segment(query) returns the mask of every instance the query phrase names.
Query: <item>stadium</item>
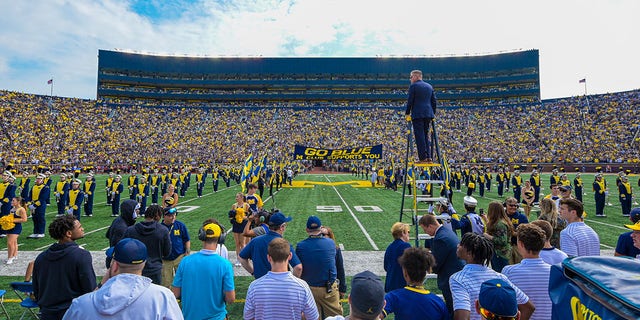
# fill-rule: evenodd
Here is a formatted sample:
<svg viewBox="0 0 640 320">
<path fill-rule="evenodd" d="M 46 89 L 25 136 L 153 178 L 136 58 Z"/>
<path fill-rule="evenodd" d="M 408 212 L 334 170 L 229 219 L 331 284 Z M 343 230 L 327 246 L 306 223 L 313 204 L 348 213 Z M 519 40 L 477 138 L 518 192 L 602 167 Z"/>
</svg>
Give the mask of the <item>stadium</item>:
<svg viewBox="0 0 640 320">
<path fill-rule="evenodd" d="M 98 51 L 97 100 L 90 100 L 0 91 L 1 136 L 0 163 L 16 177 L 16 186 L 49 170 L 54 187 L 62 172 L 85 181 L 88 173 L 96 176 L 93 216 L 80 215 L 86 236 L 77 242 L 92 253 L 97 276 L 104 275 L 104 252 L 110 245 L 104 234 L 113 220 L 105 189 L 109 172 L 121 176 L 124 183 L 135 169 L 139 176 L 173 173 L 181 179 L 194 179 L 180 196 L 177 219 L 185 223 L 192 237 L 193 252 L 203 246 L 195 238 L 203 220 L 215 217 L 229 232 L 231 226 L 227 214 L 238 192 L 244 192 L 247 181 L 263 185 L 264 209 L 279 210 L 293 217 L 284 236 L 293 245 L 306 238 L 305 223 L 309 215 L 317 215 L 325 225 L 332 227 L 344 255 L 348 278 L 365 269 L 375 269 L 380 276 L 386 275 L 381 263 L 385 249 L 393 239 L 389 230 L 396 221 L 411 224 L 411 245 L 423 246 L 415 216 L 402 214 L 409 189 L 417 186 L 402 179 L 413 166 L 416 152 L 405 119 L 409 71 L 423 69 L 425 81 L 432 84 L 439 103 L 435 121 L 441 164 L 454 172 L 485 171 L 486 192 L 470 191 L 484 210 L 493 201 L 503 202 L 516 194 L 507 186 L 503 194 L 497 193 L 497 171 L 520 172 L 527 181 L 534 170 L 541 173 L 541 196 L 551 193 L 550 177 L 554 171 L 566 176 L 575 189 L 576 176 L 581 173 L 586 223 L 599 234 L 601 254 L 612 256 L 619 236 L 629 221 L 622 210 L 616 178 L 625 175 L 633 188 L 634 208 L 640 196 L 640 90 L 541 100 L 539 50 L 529 50 L 474 56 L 432 57 L 292 58 L 184 57 L 103 50 Z M 0 288 L 8 288 L 11 281 L 21 281 L 28 262 L 52 245 L 52 239 L 27 239 L 33 223 L 27 220 L 18 243 L 20 253 L 13 265 L 0 265 Z M 359 160 L 337 157 L 296 160 L 296 145 L 325 150 L 353 151 L 381 144 L 380 158 Z M 237 303 L 228 306 L 230 318 L 240 318 L 247 288 L 253 278 L 241 267 L 235 266 Z M 592 185 L 598 172 L 607 182 L 606 217 L 595 217 L 596 207 Z M 470 188 L 468 181 L 458 188 L 448 185 L 452 207 L 459 213 L 465 213 L 463 198 Z M 48 224 L 56 217 L 54 193 L 45 214 Z M 199 194 L 193 182 L 200 172 L 206 172 L 203 192 Z M 235 244 L 230 234 L 226 243 L 232 264 L 236 260 Z M 435 201 L 415 202 L 413 214 L 428 209 Z M 440 196 L 440 186 L 421 186 L 423 194 Z M 6 303 L 10 314 L 21 312 L 17 303 Z M 425 283 L 434 293 L 441 293 L 432 278 Z M 540 208 L 534 207 L 530 217 L 533 221 Z M 291 181 L 286 181 L 288 170 L 294 172 Z M 434 175 L 439 171 L 419 170 Z M 375 172 L 379 180 L 370 180 Z"/>
</svg>

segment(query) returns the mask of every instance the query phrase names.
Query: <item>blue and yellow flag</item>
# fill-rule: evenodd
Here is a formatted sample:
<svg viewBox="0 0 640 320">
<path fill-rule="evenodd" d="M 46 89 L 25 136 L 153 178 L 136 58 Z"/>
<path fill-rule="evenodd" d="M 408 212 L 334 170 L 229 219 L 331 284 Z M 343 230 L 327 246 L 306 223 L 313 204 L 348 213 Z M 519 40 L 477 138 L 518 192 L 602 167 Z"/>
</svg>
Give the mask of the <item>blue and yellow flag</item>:
<svg viewBox="0 0 640 320">
<path fill-rule="evenodd" d="M 246 181 L 247 177 L 251 174 L 253 158 L 251 154 L 250 154 L 245 161 L 241 177 L 241 184 L 242 192 L 245 193 L 246 191 Z"/>
</svg>

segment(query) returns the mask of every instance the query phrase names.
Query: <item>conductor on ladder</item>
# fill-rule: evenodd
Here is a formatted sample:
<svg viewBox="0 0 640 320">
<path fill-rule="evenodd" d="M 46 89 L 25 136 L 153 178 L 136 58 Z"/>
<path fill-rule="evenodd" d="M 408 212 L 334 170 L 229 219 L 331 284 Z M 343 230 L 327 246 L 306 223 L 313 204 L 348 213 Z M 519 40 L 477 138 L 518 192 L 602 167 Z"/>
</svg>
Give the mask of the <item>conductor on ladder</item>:
<svg viewBox="0 0 640 320">
<path fill-rule="evenodd" d="M 428 83 L 422 80 L 422 71 L 418 70 L 413 70 L 410 74 L 410 78 L 411 84 L 409 88 L 406 112 L 406 120 L 412 122 L 419 159 L 419 163 L 430 163 L 433 161 L 432 156 L 432 143 L 429 138 L 429 128 L 431 123 L 435 116 L 436 106 L 436 97 L 432 86 Z"/>
</svg>

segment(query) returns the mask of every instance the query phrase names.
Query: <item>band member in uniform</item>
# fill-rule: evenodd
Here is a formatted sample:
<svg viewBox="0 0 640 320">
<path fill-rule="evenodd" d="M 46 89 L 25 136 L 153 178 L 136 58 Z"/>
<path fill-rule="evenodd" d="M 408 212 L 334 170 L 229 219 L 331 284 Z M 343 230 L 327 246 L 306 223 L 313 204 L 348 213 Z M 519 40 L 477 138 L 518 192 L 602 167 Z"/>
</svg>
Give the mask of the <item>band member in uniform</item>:
<svg viewBox="0 0 640 320">
<path fill-rule="evenodd" d="M 158 169 L 154 169 L 154 171 L 149 180 L 149 184 L 151 196 L 152 204 L 158 204 L 159 189 L 162 182 L 161 178 L 158 174 Z"/>
<path fill-rule="evenodd" d="M 29 191 L 30 191 L 30 181 L 29 174 L 27 171 L 23 171 L 22 175 L 23 177 L 19 186 L 20 188 L 20 194 L 19 194 L 22 199 L 27 199 Z"/>
<path fill-rule="evenodd" d="M 479 193 L 480 197 L 484 197 L 484 195 L 486 184 L 486 177 L 484 171 L 481 169 L 479 169 L 478 178 Z"/>
<path fill-rule="evenodd" d="M 111 195 L 112 184 L 114 180 L 114 172 L 109 172 L 109 175 L 107 179 L 106 180 L 105 187 L 106 195 L 106 205 L 109 206 L 111 205 L 111 198 L 110 193 Z"/>
<path fill-rule="evenodd" d="M 130 175 L 127 180 L 127 184 L 129 191 L 129 196 L 131 200 L 135 200 L 135 192 L 136 186 L 138 183 L 137 171 L 134 169 L 132 169 Z"/>
<path fill-rule="evenodd" d="M 506 178 L 507 180 L 505 173 L 504 175 L 504 170 L 503 168 L 499 168 L 498 171 L 498 173 L 496 177 L 496 180 L 498 184 L 497 188 L 498 196 L 502 197 L 503 195 L 505 184 Z"/>
<path fill-rule="evenodd" d="M 203 191 L 205 185 L 207 173 L 202 167 L 198 169 L 198 173 L 196 175 L 196 180 L 197 194 L 199 198 L 202 197 Z M 216 184 L 217 186 L 217 181 L 214 181 L 214 192 L 216 188 L 217 190 Z M 218 180 L 217 179 L 217 171 L 216 173 L 216 177 L 214 179 Z"/>
<path fill-rule="evenodd" d="M 558 174 L 558 169 L 555 169 L 555 167 L 552 171 L 552 175 L 550 177 L 550 185 L 553 184 L 559 185 L 560 183 L 560 177 Z"/>
<path fill-rule="evenodd" d="M 162 195 L 164 195 L 165 194 L 167 190 L 167 186 L 170 179 L 170 177 L 167 173 L 167 170 L 163 168 L 162 173 L 160 176 L 160 190 Z"/>
<path fill-rule="evenodd" d="M 576 199 L 582 202 L 583 192 L 583 183 L 580 172 L 578 172 L 577 171 L 576 176 L 574 179 L 574 183 L 575 195 Z M 580 169 L 578 168 L 577 168 L 578 170 Z"/>
<path fill-rule="evenodd" d="M 245 224 L 250 222 L 246 218 L 250 210 L 250 205 L 245 202 L 245 197 L 243 193 L 237 193 L 235 198 L 236 202 L 233 204 L 229 213 L 229 218 L 232 225 L 232 230 L 234 237 L 236 248 L 236 252 L 240 252 L 251 238 L 246 237 L 243 235 Z M 240 262 L 236 261 L 235 265 L 240 267 Z"/>
<path fill-rule="evenodd" d="M 632 188 L 627 176 L 625 175 L 621 177 L 621 181 L 618 186 L 619 192 L 619 200 L 621 204 L 622 210 L 622 214 L 625 218 L 630 216 L 632 201 Z"/>
<path fill-rule="evenodd" d="M 179 189 L 181 198 L 182 197 L 185 197 L 188 187 L 188 183 L 187 185 L 188 179 L 188 172 L 185 172 L 187 171 L 183 169 L 182 173 L 179 175 L 180 187 Z"/>
<path fill-rule="evenodd" d="M 514 176 L 512 177 L 511 182 L 513 190 L 514 198 L 517 200 L 517 204 L 521 202 L 521 196 L 522 180 L 522 176 L 521 178 L 519 169 L 514 171 Z"/>
<path fill-rule="evenodd" d="M 67 205 L 65 208 L 67 214 L 71 214 L 75 216 L 78 221 L 80 221 L 81 212 L 82 204 L 84 200 L 84 194 L 80 188 L 81 181 L 77 179 L 73 179 L 71 183 L 71 188 L 65 194 L 65 202 Z"/>
<path fill-rule="evenodd" d="M 140 208 L 139 215 L 144 216 L 146 208 L 147 200 L 149 193 L 149 186 L 145 177 L 143 176 L 141 177 L 140 177 L 139 181 L 134 191 L 135 195 L 135 200 L 140 204 Z"/>
<path fill-rule="evenodd" d="M 218 191 L 219 183 L 219 171 L 215 168 L 213 168 L 212 171 L 212 181 L 214 193 Z"/>
<path fill-rule="evenodd" d="M 39 174 L 36 178 L 35 183 L 29 194 L 29 198 L 28 207 L 31 213 L 34 226 L 34 232 L 27 238 L 45 238 L 45 233 L 46 222 L 45 218 L 46 206 L 47 206 L 46 201 L 50 196 L 50 188 L 43 182 L 46 176 L 43 174 Z"/>
<path fill-rule="evenodd" d="M 529 180 L 530 183 L 534 190 L 534 196 L 533 205 L 538 205 L 539 203 L 539 197 L 540 193 L 541 185 L 540 177 L 538 171 L 534 169 Z"/>
<path fill-rule="evenodd" d="M 0 183 L 0 205 L 1 203 L 0 210 L 1 216 L 5 216 L 9 214 L 12 208 L 11 200 L 15 197 L 16 193 L 16 187 L 13 182 L 14 180 L 13 174 L 7 170 L 2 174 L 2 183 Z"/>
<path fill-rule="evenodd" d="M 595 174 L 595 179 L 593 183 L 593 187 L 596 209 L 595 209 L 597 217 L 605 217 L 604 210 L 605 204 L 605 200 L 606 196 L 605 193 L 607 190 L 606 182 L 603 178 L 601 173 Z"/>
<path fill-rule="evenodd" d="M 486 167 L 485 176 L 486 186 L 486 190 L 489 191 L 491 190 L 491 187 L 493 176 L 492 176 L 490 167 Z"/>
<path fill-rule="evenodd" d="M 93 206 L 95 187 L 96 185 L 94 180 L 94 176 L 91 172 L 86 176 L 86 180 L 83 186 L 83 190 L 85 199 L 84 205 L 85 215 L 90 217 L 93 216 Z"/>
<path fill-rule="evenodd" d="M 111 199 L 112 212 L 111 216 L 114 217 L 118 217 L 120 212 L 120 196 L 124 189 L 124 188 L 121 182 L 122 177 L 119 175 L 117 175 L 114 180 L 111 187 L 109 196 Z"/>
<path fill-rule="evenodd" d="M 50 177 L 52 173 L 50 173 L 52 172 L 47 170 L 44 174 L 45 176 L 43 183 L 51 190 L 51 186 L 53 181 Z M 50 198 L 47 198 L 46 200 L 46 204 L 49 205 L 50 203 Z M 49 196 L 51 195 L 51 191 L 50 193 Z"/>
<path fill-rule="evenodd" d="M 61 216 L 65 214 L 65 209 L 67 205 L 66 200 L 66 194 L 70 188 L 69 184 L 66 180 L 66 176 L 63 172 L 60 175 L 60 181 L 57 182 L 54 194 L 56 200 L 57 206 L 57 217 Z"/>
</svg>

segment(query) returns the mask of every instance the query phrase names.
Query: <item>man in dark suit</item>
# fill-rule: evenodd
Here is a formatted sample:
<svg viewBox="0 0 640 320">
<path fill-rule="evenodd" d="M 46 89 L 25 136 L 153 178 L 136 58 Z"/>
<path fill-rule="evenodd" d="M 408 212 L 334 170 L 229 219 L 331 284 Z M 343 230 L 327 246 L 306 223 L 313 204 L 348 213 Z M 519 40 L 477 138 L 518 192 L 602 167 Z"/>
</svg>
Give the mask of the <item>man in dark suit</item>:
<svg viewBox="0 0 640 320">
<path fill-rule="evenodd" d="M 406 120 L 412 122 L 418 153 L 419 162 L 432 162 L 432 148 L 428 138 L 430 122 L 435 118 L 436 104 L 436 99 L 433 88 L 430 84 L 422 81 L 422 72 L 419 70 L 413 70 L 410 74 L 410 78 L 411 84 L 409 88 L 406 112 Z"/>
<path fill-rule="evenodd" d="M 464 266 L 464 262 L 458 258 L 456 252 L 459 240 L 456 234 L 451 230 L 442 226 L 438 221 L 434 215 L 426 214 L 419 221 L 420 227 L 428 234 L 432 237 L 431 251 L 436 261 L 436 265 L 433 268 L 433 273 L 437 274 L 437 283 L 438 287 L 442 292 L 449 314 L 453 314 L 453 301 L 449 283 L 449 279 L 451 275 L 461 270 Z"/>
</svg>

